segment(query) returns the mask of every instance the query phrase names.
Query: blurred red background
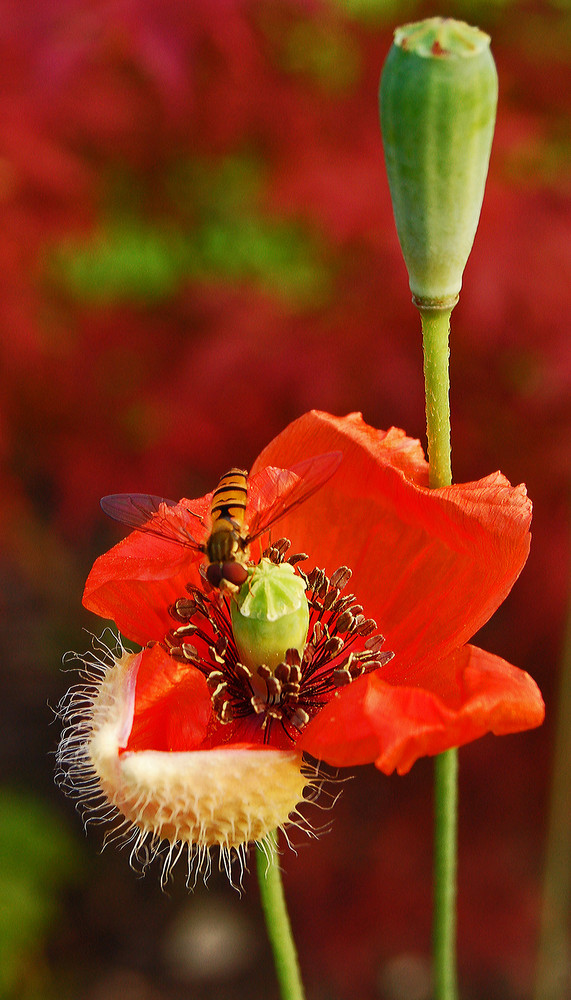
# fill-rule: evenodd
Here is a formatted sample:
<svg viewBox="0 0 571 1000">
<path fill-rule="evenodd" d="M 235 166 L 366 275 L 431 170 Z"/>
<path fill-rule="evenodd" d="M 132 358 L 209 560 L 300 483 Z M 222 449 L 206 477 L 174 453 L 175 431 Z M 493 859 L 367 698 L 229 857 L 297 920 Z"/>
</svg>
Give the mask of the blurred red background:
<svg viewBox="0 0 571 1000">
<path fill-rule="evenodd" d="M 535 505 L 533 553 L 516 589 L 477 641 L 532 673 L 547 698 L 548 719 L 541 731 L 500 740 L 489 737 L 461 751 L 459 965 L 464 1000 L 528 1000 L 532 987 L 553 723 L 568 578 L 571 342 L 568 335 L 571 269 L 569 144 L 571 100 L 571 16 L 565 3 L 423 3 L 396 0 L 3 0 L 0 11 L 0 379 L 2 682 L 0 841 L 0 993 L 8 998 L 101 1000 L 277 997 L 253 876 L 240 900 L 219 875 L 189 898 L 180 877 L 165 897 L 152 876 L 139 882 L 113 847 L 100 856 L 101 830 L 85 838 L 72 806 L 53 786 L 53 753 L 58 736 L 52 710 L 71 679 L 58 670 L 65 649 L 84 649 L 99 626 L 81 607 L 82 584 L 94 557 L 121 535 L 99 512 L 100 495 L 125 491 L 199 497 L 233 464 L 248 467 L 270 437 L 312 406 L 340 414 L 359 409 L 375 427 L 400 426 L 425 441 L 420 332 L 393 223 L 377 115 L 377 82 L 396 25 L 434 12 L 462 17 L 491 32 L 500 80 L 498 123 L 481 223 L 451 327 L 454 479 L 473 480 L 499 468 L 515 483 L 525 481 Z M 372 768 L 359 769 L 331 814 L 332 832 L 284 857 L 286 885 L 310 1000 L 425 1000 L 429 995 L 432 764 L 421 760 L 407 777 L 387 779 Z"/>
</svg>

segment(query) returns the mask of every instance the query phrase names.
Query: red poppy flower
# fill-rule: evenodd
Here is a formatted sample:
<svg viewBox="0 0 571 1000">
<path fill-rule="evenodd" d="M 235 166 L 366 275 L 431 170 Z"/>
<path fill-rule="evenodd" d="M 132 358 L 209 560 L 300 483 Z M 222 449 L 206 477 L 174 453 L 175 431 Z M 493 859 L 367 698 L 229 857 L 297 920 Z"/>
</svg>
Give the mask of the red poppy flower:
<svg viewBox="0 0 571 1000">
<path fill-rule="evenodd" d="M 340 418 L 313 412 L 296 421 L 270 443 L 255 462 L 252 471 L 278 460 L 287 467 L 309 452 L 335 447 L 344 452 L 343 464 L 325 494 L 318 494 L 280 526 L 296 547 L 313 552 L 327 570 L 335 563 L 345 563 L 353 569 L 352 586 L 369 615 L 375 618 L 395 656 L 390 664 L 343 694 L 343 701 L 333 703 L 315 720 L 306 736 L 308 751 L 339 766 L 374 761 L 382 771 L 405 773 L 419 756 L 438 753 L 491 732 L 500 735 L 535 727 L 543 722 L 544 703 L 532 678 L 495 655 L 466 644 L 505 599 L 526 562 L 530 544 L 531 505 L 524 486 L 512 487 L 499 471 L 479 481 L 428 490 L 428 466 L 419 443 L 394 428 L 385 433 L 366 425 L 359 413 Z M 345 733 L 338 739 L 332 734 L 340 725 Z M 343 704 L 343 722 L 337 710 Z"/>
<path fill-rule="evenodd" d="M 292 541 L 292 551 L 309 555 L 301 571 L 310 605 L 308 641 L 301 653 L 290 650 L 273 672 L 261 665 L 255 677 L 240 663 L 226 603 L 204 595 L 199 570 L 201 552 L 147 532 L 135 531 L 96 562 L 87 581 L 83 603 L 98 615 L 113 619 L 125 636 L 146 646 L 140 654 L 122 654 L 87 697 L 87 704 L 73 704 L 61 757 L 64 765 L 73 757 L 81 772 L 97 776 L 98 787 L 133 826 L 137 845 L 147 838 L 195 844 L 202 855 L 214 843 L 243 852 L 246 841 L 261 838 L 295 811 L 307 779 L 302 770 L 302 753 L 337 766 L 374 762 L 383 772 L 407 772 L 419 756 L 437 753 L 488 733 L 509 733 L 540 725 L 545 711 L 540 693 L 530 676 L 494 655 L 466 643 L 505 598 L 525 563 L 529 551 L 531 506 L 523 486 L 513 488 L 499 472 L 480 481 L 431 491 L 427 485 L 427 465 L 419 443 L 395 428 L 385 433 L 367 426 L 358 413 L 341 418 L 313 411 L 294 422 L 261 453 L 251 472 L 247 518 L 267 502 L 269 487 L 279 473 L 312 456 L 339 450 L 343 463 L 325 486 L 279 520 L 279 532 Z M 183 501 L 163 513 L 177 529 L 207 536 L 211 495 L 195 501 Z M 340 594 L 350 574 L 337 567 L 351 567 L 353 597 Z M 278 544 L 269 553 L 275 563 L 283 563 L 285 549 Z M 382 651 L 382 638 L 371 635 L 377 625 L 386 637 Z M 251 698 L 243 698 L 242 671 Z"/>
</svg>

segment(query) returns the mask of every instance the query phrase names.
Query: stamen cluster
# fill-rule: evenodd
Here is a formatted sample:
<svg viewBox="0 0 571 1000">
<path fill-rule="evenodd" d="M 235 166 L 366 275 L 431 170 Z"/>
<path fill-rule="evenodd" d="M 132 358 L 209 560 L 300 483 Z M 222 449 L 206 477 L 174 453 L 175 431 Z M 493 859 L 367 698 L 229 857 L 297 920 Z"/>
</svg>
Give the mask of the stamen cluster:
<svg viewBox="0 0 571 1000">
<path fill-rule="evenodd" d="M 341 566 L 329 579 L 322 569 L 315 568 L 306 574 L 296 565 L 308 557 L 298 553 L 287 558 L 304 581 L 310 612 L 308 635 L 302 653 L 293 648 L 287 649 L 281 662 L 272 669 L 262 662 L 254 670 L 240 662 L 232 631 L 228 597 L 206 593 L 191 585 L 187 588 L 191 597 L 178 599 L 170 610 L 171 617 L 180 624 L 166 635 L 165 644 L 172 657 L 194 664 L 204 675 L 210 690 L 214 714 L 224 724 L 249 717 L 259 721 L 265 743 L 271 742 L 272 726 L 278 722 L 293 744 L 306 725 L 335 694 L 337 689 L 386 664 L 395 654 L 382 650 L 384 637 L 375 633 L 377 623 L 364 615 L 363 609 L 352 594 L 340 596 L 352 576 L 349 567 Z M 280 539 L 264 552 L 264 556 L 276 564 L 282 563 L 290 545 L 289 539 Z"/>
</svg>

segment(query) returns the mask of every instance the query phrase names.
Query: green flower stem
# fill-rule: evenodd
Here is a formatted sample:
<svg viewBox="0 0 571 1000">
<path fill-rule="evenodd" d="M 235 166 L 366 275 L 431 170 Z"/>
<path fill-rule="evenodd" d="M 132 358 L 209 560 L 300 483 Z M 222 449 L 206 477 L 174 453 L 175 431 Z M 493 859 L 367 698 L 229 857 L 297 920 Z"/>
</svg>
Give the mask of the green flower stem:
<svg viewBox="0 0 571 1000">
<path fill-rule="evenodd" d="M 417 302 L 421 317 L 423 338 L 425 391 L 429 466 L 429 485 L 433 488 L 448 486 L 452 483 L 451 464 L 449 388 L 449 338 L 451 309 L 425 308 Z"/>
<path fill-rule="evenodd" d="M 544 871 L 543 897 L 538 958 L 534 996 L 535 1000 L 563 1000 L 568 997 L 571 986 L 571 811 L 571 782 L 569 778 L 569 763 L 571 759 L 571 605 L 570 601 L 561 662 L 548 826 Z"/>
<path fill-rule="evenodd" d="M 274 959 L 282 1000 L 304 1000 L 304 993 L 297 954 L 287 910 L 279 865 L 279 856 L 277 846 L 277 834 L 274 830 L 265 840 L 264 849 L 257 845 L 257 869 L 261 900 Z"/>
<path fill-rule="evenodd" d="M 456 863 L 457 847 L 458 751 L 454 748 L 437 756 L 435 760 L 435 815 L 433 958 L 434 1000 L 457 1000 L 456 946 Z"/>
<path fill-rule="evenodd" d="M 457 1000 L 456 946 L 456 887 L 458 768 L 458 754 L 456 749 L 450 749 L 435 759 L 434 892 L 433 961 L 434 1000 Z M 423 338 L 428 448 L 429 460 L 429 483 L 432 488 L 448 486 L 452 482 L 451 465 L 449 387 L 449 340 L 451 307 L 446 309 L 423 308 L 422 303 L 416 302 L 421 315 Z"/>
</svg>

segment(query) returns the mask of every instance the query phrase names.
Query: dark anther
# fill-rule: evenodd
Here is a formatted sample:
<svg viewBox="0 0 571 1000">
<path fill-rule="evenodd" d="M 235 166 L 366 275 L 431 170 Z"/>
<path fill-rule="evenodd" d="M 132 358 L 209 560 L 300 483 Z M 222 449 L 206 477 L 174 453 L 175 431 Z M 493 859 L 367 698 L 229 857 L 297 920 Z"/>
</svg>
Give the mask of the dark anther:
<svg viewBox="0 0 571 1000">
<path fill-rule="evenodd" d="M 284 556 L 291 544 L 290 540 L 284 537 L 277 540 L 269 545 L 262 553 L 263 557 L 268 558 L 274 563 L 279 564 L 283 561 Z"/>
<path fill-rule="evenodd" d="M 196 647 L 189 643 L 183 642 L 181 648 L 185 659 L 191 662 L 196 662 L 200 660 L 200 656 Z"/>
<path fill-rule="evenodd" d="M 330 582 L 332 587 L 341 591 L 346 586 L 352 575 L 352 571 L 346 566 L 339 567 L 332 575 Z"/>
<path fill-rule="evenodd" d="M 323 625 L 320 621 L 316 621 L 314 624 L 312 639 L 313 646 L 316 646 L 320 643 L 324 633 Z"/>
<path fill-rule="evenodd" d="M 376 622 L 372 619 L 364 619 L 357 627 L 357 633 L 361 636 L 365 636 L 370 635 L 374 631 L 376 627 Z"/>
<path fill-rule="evenodd" d="M 214 648 L 216 652 L 219 656 L 223 656 L 226 653 L 228 645 L 228 638 L 222 634 L 218 634 L 216 639 Z"/>
<path fill-rule="evenodd" d="M 350 594 L 344 597 L 339 599 L 336 605 L 336 609 L 338 613 L 340 613 L 346 610 L 349 610 L 355 599 L 354 595 Z"/>
<path fill-rule="evenodd" d="M 298 650 L 294 648 L 291 648 L 286 651 L 285 660 L 286 664 L 290 665 L 295 665 L 299 666 L 301 660 L 300 655 Z"/>
<path fill-rule="evenodd" d="M 309 558 L 307 554 L 303 553 L 295 553 L 288 558 L 286 561 L 292 565 L 296 565 L 299 562 L 307 560 Z"/>
<path fill-rule="evenodd" d="M 174 634 L 175 634 L 177 638 L 183 638 L 189 636 L 195 635 L 200 631 L 199 627 L 195 625 L 190 623 L 186 623 L 175 630 Z"/>
<path fill-rule="evenodd" d="M 330 610 L 333 605 L 337 599 L 339 595 L 339 590 L 335 588 L 329 591 L 325 596 L 323 602 L 323 606 L 324 610 Z"/>
<path fill-rule="evenodd" d="M 266 682 L 268 693 L 272 698 L 278 698 L 281 693 L 281 684 L 275 675 L 271 675 L 267 678 Z"/>
<path fill-rule="evenodd" d="M 239 662 L 236 664 L 234 669 L 236 674 L 239 678 L 243 680 L 248 681 L 253 677 L 252 672 L 249 667 Z"/>
<path fill-rule="evenodd" d="M 307 643 L 303 653 L 302 662 L 303 666 L 305 667 L 309 666 L 312 662 L 316 653 L 316 649 L 314 643 L 313 645 L 313 640 Z"/>
<path fill-rule="evenodd" d="M 324 571 L 316 567 L 311 570 L 307 577 L 310 588 L 316 593 L 321 587 L 323 583 L 326 579 Z"/>
<path fill-rule="evenodd" d="M 383 666 L 391 660 L 395 655 L 394 651 L 382 651 L 375 654 L 378 662 L 378 666 Z"/>
<path fill-rule="evenodd" d="M 381 649 L 385 640 L 383 635 L 377 635 L 369 637 L 364 644 L 365 648 L 372 652 L 376 652 L 376 651 Z"/>
<path fill-rule="evenodd" d="M 291 672 L 291 668 L 285 662 L 281 662 L 276 666 L 275 671 L 275 675 L 280 682 L 284 683 L 289 681 L 290 676 Z"/>
<path fill-rule="evenodd" d="M 225 665 L 225 660 L 224 656 L 219 655 L 214 647 L 210 647 L 209 651 L 210 657 L 211 662 L 216 665 Z M 184 648 L 185 643 L 182 647 Z"/>
<path fill-rule="evenodd" d="M 323 647 L 323 654 L 329 656 L 333 657 L 339 654 L 339 652 L 344 648 L 344 641 L 338 636 L 333 636 L 327 640 Z"/>
<path fill-rule="evenodd" d="M 181 598 L 176 601 L 175 604 L 169 607 L 169 614 L 174 618 L 176 618 L 182 622 L 186 622 L 195 614 L 198 609 L 197 603 L 191 599 Z"/>
<path fill-rule="evenodd" d="M 364 672 L 369 672 L 379 667 L 379 661 L 375 659 L 376 660 L 361 661 L 359 665 L 360 669 Z"/>
<path fill-rule="evenodd" d="M 339 617 L 337 621 L 337 630 L 340 632 L 348 632 L 352 627 L 354 623 L 354 619 L 352 614 L 348 611 L 344 611 Z"/>
</svg>

